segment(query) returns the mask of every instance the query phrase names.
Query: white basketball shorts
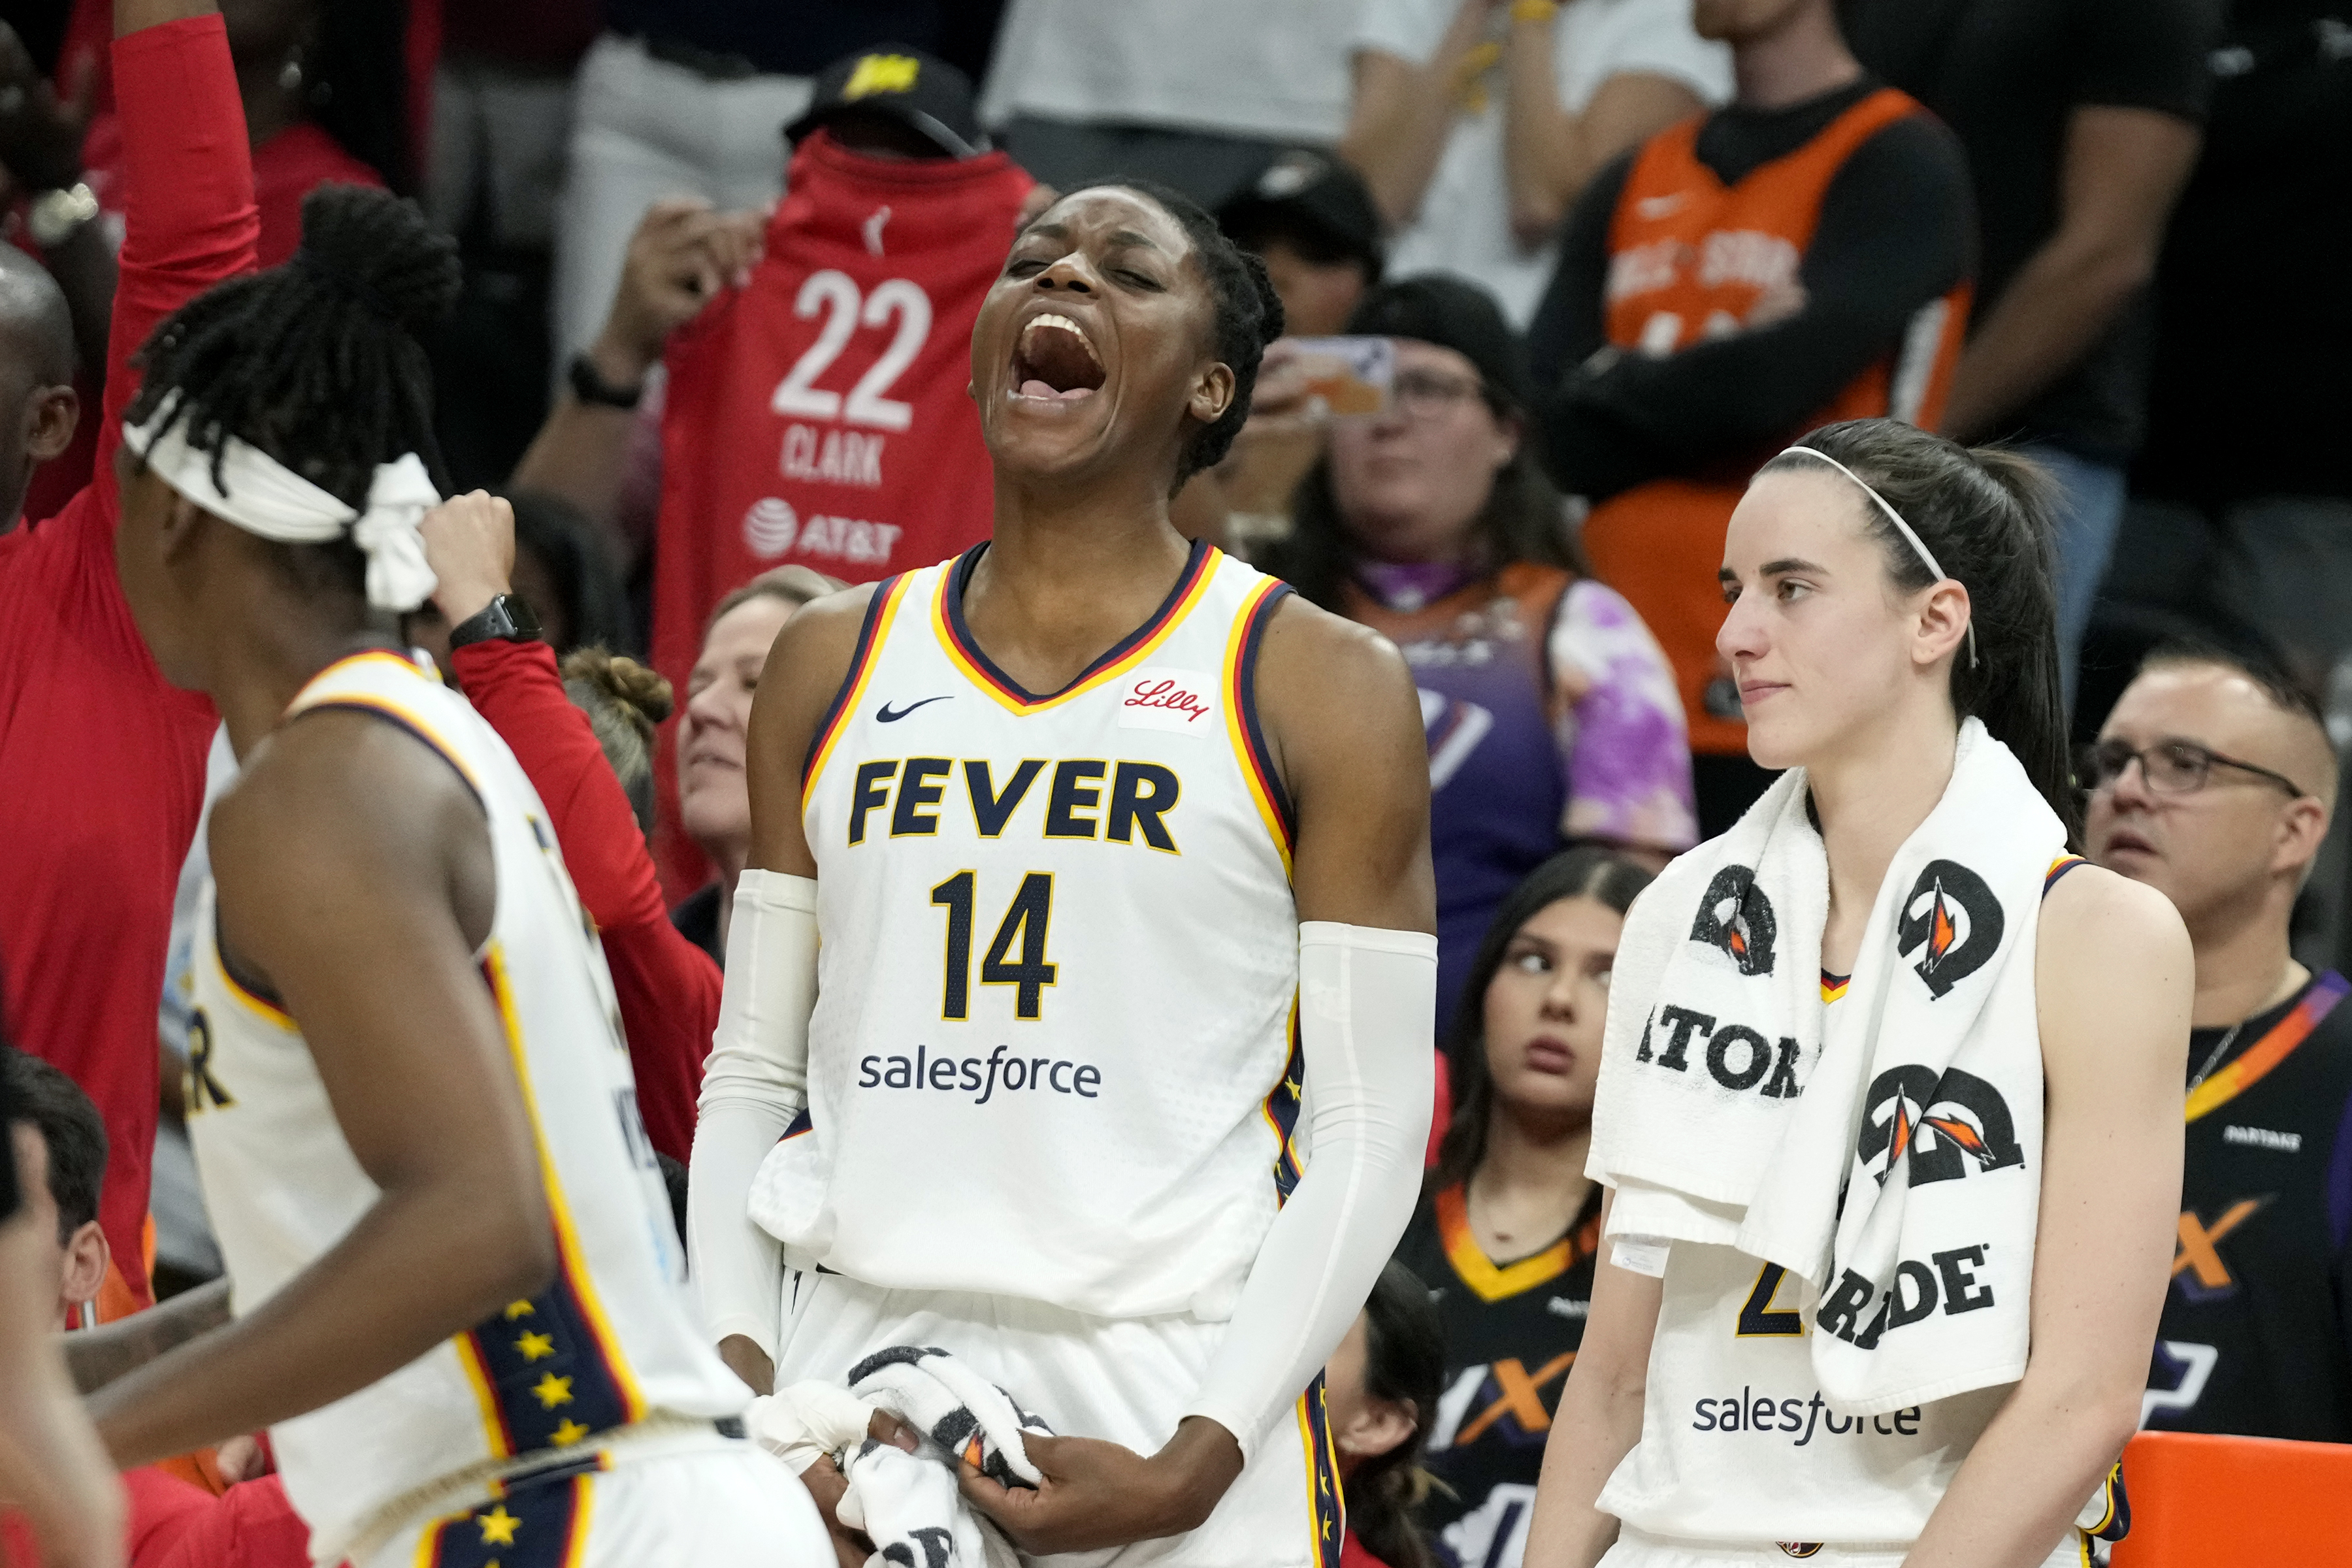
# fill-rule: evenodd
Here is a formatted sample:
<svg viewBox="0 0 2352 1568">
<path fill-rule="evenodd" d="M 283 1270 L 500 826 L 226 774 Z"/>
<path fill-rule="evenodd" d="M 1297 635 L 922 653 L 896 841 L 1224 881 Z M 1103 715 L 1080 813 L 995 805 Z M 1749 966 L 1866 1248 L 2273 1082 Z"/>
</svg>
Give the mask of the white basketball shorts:
<svg viewBox="0 0 2352 1568">
<path fill-rule="evenodd" d="M 1060 1435 L 1108 1439 L 1149 1456 L 1168 1441 L 1193 1394 L 1226 1325 L 1178 1315 L 1124 1320 L 1087 1316 L 1025 1299 L 965 1293 L 887 1290 L 835 1274 L 809 1272 L 787 1276 L 785 1328 L 774 1381 L 778 1388 L 808 1378 L 839 1383 L 866 1354 L 898 1343 L 942 1347 L 1002 1387 Z M 1100 1552 L 1022 1559 L 1041 1568 L 1337 1568 L 1343 1526 L 1318 1380 L 1291 1420 L 1268 1432 L 1204 1525 L 1184 1535 Z"/>
</svg>

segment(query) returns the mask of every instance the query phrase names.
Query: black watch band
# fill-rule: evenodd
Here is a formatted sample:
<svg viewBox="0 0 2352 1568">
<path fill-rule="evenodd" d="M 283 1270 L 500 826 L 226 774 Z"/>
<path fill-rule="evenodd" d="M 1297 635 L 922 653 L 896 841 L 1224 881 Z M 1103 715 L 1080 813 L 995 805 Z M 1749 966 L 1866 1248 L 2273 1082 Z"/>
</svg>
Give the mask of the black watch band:
<svg viewBox="0 0 2352 1568">
<path fill-rule="evenodd" d="M 603 378 L 587 353 L 580 353 L 572 357 L 567 369 L 567 377 L 573 395 L 582 403 L 631 411 L 637 407 L 643 394 L 643 384 L 629 387 L 616 387 Z"/>
<path fill-rule="evenodd" d="M 494 596 L 487 605 L 451 629 L 448 645 L 453 650 L 494 638 L 525 643 L 541 639 L 541 625 L 528 602 L 511 594 Z"/>
</svg>

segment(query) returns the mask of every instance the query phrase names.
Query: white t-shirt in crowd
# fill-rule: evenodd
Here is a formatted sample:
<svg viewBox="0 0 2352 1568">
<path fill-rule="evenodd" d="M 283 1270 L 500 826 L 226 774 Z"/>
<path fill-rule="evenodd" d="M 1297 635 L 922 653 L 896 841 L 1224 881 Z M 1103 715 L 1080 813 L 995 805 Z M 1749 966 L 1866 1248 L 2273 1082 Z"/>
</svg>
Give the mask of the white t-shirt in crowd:
<svg viewBox="0 0 2352 1568">
<path fill-rule="evenodd" d="M 1500 60 L 1481 78 L 1483 108 L 1462 110 L 1413 221 L 1392 243 L 1387 272 L 1391 279 L 1440 270 L 1465 275 L 1492 290 L 1513 324 L 1524 330 L 1533 319 L 1556 259 L 1556 246 L 1524 249 L 1511 232 L 1505 162 L 1505 85 Z M 1608 77 L 1624 73 L 1650 73 L 1680 81 L 1710 106 L 1728 100 L 1733 87 L 1729 47 L 1698 38 L 1691 26 L 1691 0 L 1570 0 L 1553 24 L 1555 71 L 1562 103 L 1570 112 L 1581 112 Z M 1419 68 L 1432 60 L 1459 7 L 1460 0 L 1366 0 L 1349 50 L 1386 52 Z M 1489 35 L 1499 42 L 1509 26 L 1507 6 L 1496 6 Z"/>
<path fill-rule="evenodd" d="M 1329 144 L 1344 131 L 1349 93 L 1347 41 L 1356 30 L 1364 0 L 1011 0 L 982 101 L 982 120 L 996 128 L 1023 113 L 1060 121 L 1156 126 L 1276 141 Z"/>
</svg>

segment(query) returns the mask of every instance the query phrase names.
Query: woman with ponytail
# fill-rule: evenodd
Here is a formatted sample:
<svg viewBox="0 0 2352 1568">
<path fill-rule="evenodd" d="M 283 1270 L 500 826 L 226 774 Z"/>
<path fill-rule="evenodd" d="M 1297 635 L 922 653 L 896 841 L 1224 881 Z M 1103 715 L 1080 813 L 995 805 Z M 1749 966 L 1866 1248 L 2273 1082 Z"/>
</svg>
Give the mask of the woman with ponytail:
<svg viewBox="0 0 2352 1568">
<path fill-rule="evenodd" d="M 1325 1368 L 1326 1405 L 1346 1500 L 1346 1525 L 1339 1568 L 1435 1568 L 1436 1559 L 1413 1516 L 1431 1486 L 1421 1461 L 1437 1414 L 1444 1368 L 1444 1333 L 1427 1286 L 1402 1261 L 1386 1263 L 1362 1311 Z"/>
<path fill-rule="evenodd" d="M 2083 1562 L 2126 1526 L 2116 1459 L 2133 1429 L 2174 1247 L 2191 963 L 2184 929 L 2165 900 L 2071 854 L 2077 815 L 2064 762 L 2046 486 L 2030 463 L 1879 419 L 1825 426 L 1762 467 L 1729 522 L 1720 574 L 1727 613 L 1716 647 L 1737 673 L 1753 760 L 1785 773 L 1730 831 L 1676 861 L 1633 905 L 1620 944 L 1603 1040 L 1590 1172 L 1607 1192 L 1590 1321 L 1552 1431 L 1526 1562 L 1533 1568 L 1700 1568 L 1817 1556 L 1853 1568 L 2026 1568 Z"/>
<path fill-rule="evenodd" d="M 749 1395 L 706 1345 L 677 1287 L 684 1269 L 637 1106 L 605 963 L 528 776 L 486 721 L 398 648 L 394 628 L 437 587 L 420 528 L 438 501 L 429 378 L 415 331 L 447 312 L 459 285 L 455 248 L 409 204 L 373 191 L 329 185 L 305 202 L 302 247 L 285 265 L 215 287 L 162 323 L 142 356 L 146 381 L 124 418 L 118 564 L 130 609 L 165 678 L 212 699 L 241 769 L 212 810 L 194 966 L 189 1132 L 238 1311 L 236 1321 L 108 1385 L 91 1408 L 117 1463 L 129 1467 L 268 1426 L 283 1484 L 320 1559 L 382 1568 L 495 1546 L 583 1563 L 800 1564 L 831 1560 L 816 1509 L 788 1471 L 740 1438 Z M 516 630 L 514 606 L 491 605 L 492 620 Z"/>
</svg>

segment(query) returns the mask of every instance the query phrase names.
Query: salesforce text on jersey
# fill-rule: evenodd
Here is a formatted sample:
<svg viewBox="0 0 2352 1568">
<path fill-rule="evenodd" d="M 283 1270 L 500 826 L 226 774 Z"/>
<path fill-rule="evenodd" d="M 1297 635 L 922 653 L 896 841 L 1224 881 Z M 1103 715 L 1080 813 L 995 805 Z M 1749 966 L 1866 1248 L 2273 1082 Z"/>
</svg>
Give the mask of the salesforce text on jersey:
<svg viewBox="0 0 2352 1568">
<path fill-rule="evenodd" d="M 1103 1077 L 1097 1067 L 1046 1057 L 1007 1056 L 1007 1047 L 999 1045 L 987 1058 L 929 1057 L 927 1047 L 919 1046 L 915 1057 L 868 1055 L 860 1059 L 857 1087 L 972 1092 L 974 1105 L 988 1104 L 1000 1089 L 1008 1092 L 1044 1090 L 1095 1100 Z"/>
</svg>

